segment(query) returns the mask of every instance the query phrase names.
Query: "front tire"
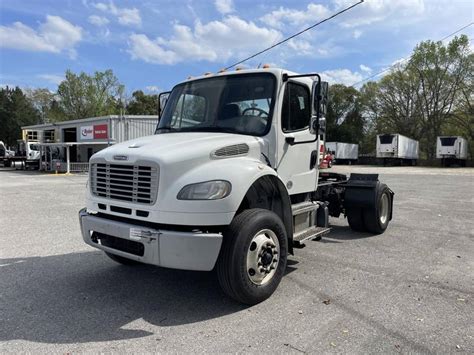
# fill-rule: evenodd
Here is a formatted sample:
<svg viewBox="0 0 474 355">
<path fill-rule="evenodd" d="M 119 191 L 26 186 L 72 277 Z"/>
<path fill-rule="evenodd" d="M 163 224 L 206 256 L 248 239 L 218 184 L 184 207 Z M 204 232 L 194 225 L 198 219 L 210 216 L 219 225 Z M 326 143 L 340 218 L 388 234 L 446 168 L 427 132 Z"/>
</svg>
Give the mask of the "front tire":
<svg viewBox="0 0 474 355">
<path fill-rule="evenodd" d="M 285 271 L 287 258 L 287 237 L 285 228 L 280 218 L 274 213 L 268 210 L 260 209 L 249 209 L 236 216 L 225 232 L 221 251 L 217 265 L 217 274 L 220 285 L 226 294 L 237 301 L 246 304 L 253 305 L 261 302 L 270 297 L 279 285 Z"/>
</svg>

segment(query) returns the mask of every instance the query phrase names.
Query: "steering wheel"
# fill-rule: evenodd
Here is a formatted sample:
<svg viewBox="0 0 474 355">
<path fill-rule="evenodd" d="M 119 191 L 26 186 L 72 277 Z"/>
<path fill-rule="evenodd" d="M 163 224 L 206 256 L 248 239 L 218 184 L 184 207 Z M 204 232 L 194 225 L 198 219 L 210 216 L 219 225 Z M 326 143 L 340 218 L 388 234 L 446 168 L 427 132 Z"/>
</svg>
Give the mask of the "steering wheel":
<svg viewBox="0 0 474 355">
<path fill-rule="evenodd" d="M 242 111 L 242 116 L 244 116 L 247 112 L 252 111 L 256 111 L 258 112 L 258 116 L 261 117 L 262 115 L 266 115 L 264 116 L 268 117 L 268 112 L 267 112 L 262 109 L 255 107 L 249 107 L 251 108 L 247 108 Z"/>
</svg>

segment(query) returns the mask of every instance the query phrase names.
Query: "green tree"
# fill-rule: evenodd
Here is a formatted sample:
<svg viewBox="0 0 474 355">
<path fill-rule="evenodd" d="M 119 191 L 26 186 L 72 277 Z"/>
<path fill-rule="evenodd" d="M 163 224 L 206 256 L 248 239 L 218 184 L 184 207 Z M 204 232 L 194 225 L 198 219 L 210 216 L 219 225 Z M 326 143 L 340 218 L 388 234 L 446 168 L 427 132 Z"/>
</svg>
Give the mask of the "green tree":
<svg viewBox="0 0 474 355">
<path fill-rule="evenodd" d="M 442 129 L 454 107 L 455 101 L 463 85 L 463 81 L 469 73 L 469 55 L 470 51 L 469 40 L 466 34 L 455 38 L 446 45 L 441 42 L 426 41 L 419 44 L 415 49 L 406 68 L 416 76 L 419 83 L 419 88 L 416 93 L 419 105 L 420 118 L 422 123 L 422 134 L 425 142 L 425 148 L 429 158 L 433 158 L 435 154 L 435 147 L 436 137 L 442 133 Z"/>
<path fill-rule="evenodd" d="M 58 102 L 58 95 L 46 88 L 37 88 L 35 89 L 25 89 L 25 93 L 28 98 L 32 104 L 40 113 L 41 123 L 47 123 L 61 121 L 65 120 L 66 116 L 64 112 Z"/>
<path fill-rule="evenodd" d="M 138 90 L 132 93 L 132 98 L 129 102 L 126 107 L 126 113 L 134 115 L 157 115 L 158 105 L 158 95 L 150 95 L 144 94 L 142 90 Z"/>
<path fill-rule="evenodd" d="M 456 96 L 454 107 L 449 118 L 449 120 L 445 127 L 444 134 L 460 135 L 469 140 L 470 159 L 474 159 L 474 53 L 468 56 L 467 70 L 467 74 L 462 81 L 460 88 Z"/>
<path fill-rule="evenodd" d="M 360 143 L 364 133 L 364 127 L 365 121 L 360 110 L 360 95 L 357 89 L 339 84 L 335 84 L 330 87 L 329 94 L 329 101 L 326 118 L 327 122 L 326 137 L 326 141 L 335 141 L 351 143 Z"/>
<path fill-rule="evenodd" d="M 5 87 L 7 88 L 0 88 L 0 139 L 8 145 L 16 145 L 16 141 L 21 138 L 21 127 L 23 126 L 41 123 L 39 112 L 31 103 L 19 87 L 13 88 Z"/>
<path fill-rule="evenodd" d="M 380 121 L 379 119 L 381 115 L 381 107 L 378 82 L 366 82 L 360 90 L 360 104 L 362 115 L 364 118 L 364 131 L 365 133 L 362 139 L 359 149 L 359 154 L 369 154 L 375 156 L 376 142 L 376 137 L 378 130 L 377 125 Z"/>
<path fill-rule="evenodd" d="M 379 106 L 377 110 L 378 114 L 376 128 L 379 133 L 399 133 L 420 140 L 421 149 L 428 159 L 433 159 L 435 155 L 436 137 L 443 134 L 443 131 L 456 108 L 456 103 L 461 94 L 466 78 L 472 70 L 470 56 L 469 41 L 467 36 L 463 35 L 454 39 L 446 45 L 441 42 L 425 41 L 416 46 L 408 62 L 395 68 L 387 75 L 382 78 L 373 91 L 377 97 L 376 101 Z"/>
<path fill-rule="evenodd" d="M 103 72 L 95 72 L 93 76 L 87 74 L 83 72 L 77 75 L 68 70 L 65 76 L 65 80 L 61 82 L 58 88 L 58 102 L 59 106 L 64 113 L 67 120 L 76 119 L 113 114 L 119 114 L 123 108 L 123 102 L 124 86 L 120 83 L 111 70 L 107 70 Z"/>
</svg>

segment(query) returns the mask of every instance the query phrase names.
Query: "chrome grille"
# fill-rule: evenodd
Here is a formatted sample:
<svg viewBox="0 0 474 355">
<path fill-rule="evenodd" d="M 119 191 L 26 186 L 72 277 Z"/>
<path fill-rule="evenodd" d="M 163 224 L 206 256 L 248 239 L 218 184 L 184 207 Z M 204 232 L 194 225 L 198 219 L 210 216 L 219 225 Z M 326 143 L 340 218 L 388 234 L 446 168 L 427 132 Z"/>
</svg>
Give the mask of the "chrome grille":
<svg viewBox="0 0 474 355">
<path fill-rule="evenodd" d="M 91 163 L 91 191 L 93 195 L 110 199 L 126 201 L 136 203 L 151 204 L 155 203 L 157 194 L 159 174 L 158 167 L 151 164 L 149 165 L 142 164 L 138 165 L 113 164 L 105 163 Z"/>
</svg>

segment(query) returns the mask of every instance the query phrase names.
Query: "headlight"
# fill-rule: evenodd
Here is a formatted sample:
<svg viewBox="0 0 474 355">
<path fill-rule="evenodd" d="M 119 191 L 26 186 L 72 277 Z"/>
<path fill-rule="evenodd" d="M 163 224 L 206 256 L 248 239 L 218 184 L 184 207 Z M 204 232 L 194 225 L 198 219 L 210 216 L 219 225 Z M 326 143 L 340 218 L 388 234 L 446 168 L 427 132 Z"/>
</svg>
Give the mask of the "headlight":
<svg viewBox="0 0 474 355">
<path fill-rule="evenodd" d="M 230 182 L 222 180 L 214 180 L 210 181 L 187 185 L 178 193 L 177 199 L 182 200 L 215 200 L 224 198 L 230 194 L 231 190 L 231 186 Z"/>
</svg>

